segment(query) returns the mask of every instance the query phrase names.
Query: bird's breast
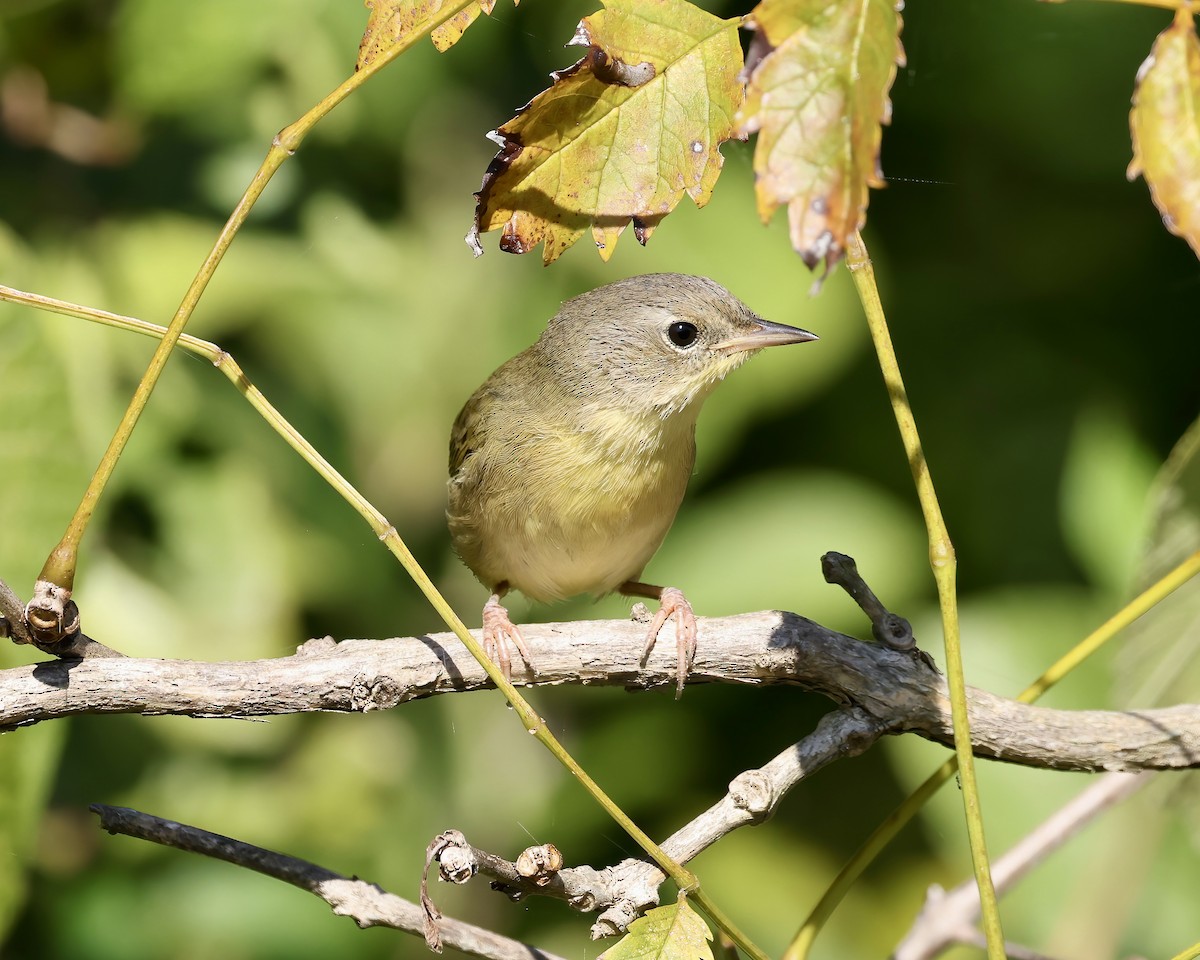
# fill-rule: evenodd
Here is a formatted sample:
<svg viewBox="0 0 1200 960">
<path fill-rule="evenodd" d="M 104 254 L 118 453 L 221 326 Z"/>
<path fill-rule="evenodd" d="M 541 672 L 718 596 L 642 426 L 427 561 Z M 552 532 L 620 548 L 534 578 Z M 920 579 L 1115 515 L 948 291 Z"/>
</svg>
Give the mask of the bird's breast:
<svg viewBox="0 0 1200 960">
<path fill-rule="evenodd" d="M 452 481 L 450 525 L 459 553 L 484 584 L 493 587 L 504 581 L 537 601 L 552 601 L 583 593 L 606 594 L 639 575 L 670 529 L 695 462 L 694 418 L 682 421 L 610 410 L 591 411 L 568 431 L 532 431 L 510 439 L 503 456 L 483 455 L 473 493 L 460 489 L 458 499 L 471 495 L 471 506 L 457 505 Z"/>
</svg>

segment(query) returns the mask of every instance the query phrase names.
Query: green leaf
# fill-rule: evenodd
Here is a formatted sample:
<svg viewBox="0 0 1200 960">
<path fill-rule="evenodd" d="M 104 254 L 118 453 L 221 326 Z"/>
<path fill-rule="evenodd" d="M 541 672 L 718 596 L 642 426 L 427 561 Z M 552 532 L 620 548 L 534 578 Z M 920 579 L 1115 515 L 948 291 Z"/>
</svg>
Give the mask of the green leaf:
<svg viewBox="0 0 1200 960">
<path fill-rule="evenodd" d="M 676 903 L 652 909 L 630 925 L 625 937 L 601 956 L 605 960 L 714 960 L 709 942 L 713 939 L 711 932 L 701 917 L 690 906 L 682 895 Z"/>
<path fill-rule="evenodd" d="M 878 163 L 883 124 L 890 122 L 891 106 L 888 93 L 904 55 L 899 40 L 901 19 L 892 0 L 762 0 L 749 17 L 768 53 L 753 67 L 746 102 L 737 120 L 740 134 L 759 133 L 754 160 L 758 211 L 765 223 L 781 205 L 787 205 L 792 244 L 811 270 L 824 260 L 827 270 L 843 256 L 846 238 L 865 223 L 869 187 L 884 186 Z"/>
<path fill-rule="evenodd" d="M 582 21 L 571 43 L 589 47 L 586 55 L 574 65 L 553 75 L 554 83 L 491 136 L 502 146 L 484 177 L 468 242 L 480 254 L 479 233 L 501 228 L 500 248 L 509 253 L 526 253 L 544 242 L 543 261 L 550 263 L 591 228 L 600 257 L 609 259 L 620 234 L 632 221 L 638 241 L 644 243 L 658 223 L 687 195 L 702 207 L 710 197 L 723 162 L 718 146 L 733 135 L 733 118 L 744 96 L 738 75 L 743 63 L 735 19 L 721 20 L 681 0 L 604 0 L 606 9 Z"/>
<path fill-rule="evenodd" d="M 1189 8 L 1184 4 L 1177 10 L 1173 23 L 1156 38 L 1150 55 L 1139 68 L 1130 116 L 1133 157 L 1126 176 L 1132 181 L 1139 173 L 1144 176 L 1150 189 L 1152 199 L 1169 231 L 1185 239 L 1200 257 L 1200 44 Z"/>
</svg>

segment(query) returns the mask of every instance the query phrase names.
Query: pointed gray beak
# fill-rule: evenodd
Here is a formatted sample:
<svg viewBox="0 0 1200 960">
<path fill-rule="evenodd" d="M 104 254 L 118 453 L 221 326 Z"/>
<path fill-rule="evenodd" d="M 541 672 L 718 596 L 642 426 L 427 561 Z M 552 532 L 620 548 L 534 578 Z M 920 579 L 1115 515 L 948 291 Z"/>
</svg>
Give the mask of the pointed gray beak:
<svg viewBox="0 0 1200 960">
<path fill-rule="evenodd" d="M 798 328 L 757 318 L 753 321 L 756 328 L 746 333 L 735 336 L 714 345 L 711 349 L 725 351 L 757 350 L 765 347 L 815 341 L 819 339 L 814 333 Z"/>
</svg>

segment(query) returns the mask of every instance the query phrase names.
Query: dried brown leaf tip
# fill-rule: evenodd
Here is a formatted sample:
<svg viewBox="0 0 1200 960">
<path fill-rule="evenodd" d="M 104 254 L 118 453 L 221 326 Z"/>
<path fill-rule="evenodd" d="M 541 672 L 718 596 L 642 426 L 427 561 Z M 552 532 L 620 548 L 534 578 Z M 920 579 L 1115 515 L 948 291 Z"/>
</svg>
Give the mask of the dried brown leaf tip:
<svg viewBox="0 0 1200 960">
<path fill-rule="evenodd" d="M 895 0 L 764 0 L 750 13 L 751 28 L 758 31 L 751 52 L 763 54 L 751 67 L 746 102 L 738 117 L 739 134 L 759 133 L 754 162 L 758 211 L 766 223 L 780 205 L 787 205 L 792 244 L 811 270 L 824 261 L 826 272 L 843 256 L 847 236 L 865 224 L 868 188 L 884 186 L 878 163 L 883 124 L 890 123 L 891 106 L 888 94 L 904 55 L 899 38 L 902 23 Z"/>
<path fill-rule="evenodd" d="M 363 0 L 369 11 L 368 23 L 360 44 L 356 72 L 371 65 L 397 48 L 406 46 L 440 20 L 446 21 L 431 31 L 431 39 L 439 51 L 444 51 L 453 45 L 482 12 L 490 15 L 497 0 L 473 0 L 465 5 L 459 0 Z M 462 8 L 447 19 L 445 14 L 455 8 Z"/>
<path fill-rule="evenodd" d="M 543 261 L 549 264 L 590 229 L 601 257 L 608 260 L 622 231 L 633 222 L 638 241 L 644 244 L 659 221 L 687 195 L 702 206 L 710 197 L 723 162 L 718 146 L 733 135 L 733 119 L 744 95 L 738 77 L 742 62 L 736 19 L 721 20 L 683 0 L 604 0 L 605 9 L 583 20 L 571 42 L 589 48 L 576 64 L 552 76 L 553 84 L 491 135 L 501 148 L 487 170 L 477 197 L 476 219 L 467 239 L 477 255 L 482 252 L 480 233 L 501 229 L 500 249 L 523 254 L 543 243 Z"/>
<path fill-rule="evenodd" d="M 1184 6 L 1177 10 L 1172 24 L 1157 37 L 1150 54 L 1139 69 L 1130 116 L 1133 157 L 1126 173 L 1130 181 L 1141 173 L 1148 184 L 1153 201 L 1169 231 L 1185 239 L 1200 257 L 1200 48 L 1192 13 Z"/>
</svg>

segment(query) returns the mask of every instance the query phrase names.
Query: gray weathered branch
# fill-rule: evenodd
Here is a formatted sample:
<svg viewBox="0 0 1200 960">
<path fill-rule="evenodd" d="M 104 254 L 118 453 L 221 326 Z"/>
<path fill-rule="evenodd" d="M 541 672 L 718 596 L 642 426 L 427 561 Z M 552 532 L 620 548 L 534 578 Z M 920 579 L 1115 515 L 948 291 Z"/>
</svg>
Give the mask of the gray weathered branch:
<svg viewBox="0 0 1200 960">
<path fill-rule="evenodd" d="M 384 640 L 308 641 L 293 656 L 270 660 L 218 663 L 126 657 L 51 662 L 0 671 L 0 730 L 80 713 L 127 713 L 241 717 L 320 711 L 359 711 L 390 708 L 409 700 L 488 686 L 485 674 L 451 634 Z M 951 719 L 943 680 L 917 656 L 847 637 L 791 613 L 764 612 L 700 621 L 701 643 L 689 683 L 793 684 L 860 708 L 890 732 L 912 732 L 940 743 L 951 743 Z M 1200 765 L 1200 707 L 1192 705 L 1132 711 L 1069 711 L 1026 705 L 976 689 L 969 690 L 973 737 L 977 755 L 1038 767 L 1085 771 L 1189 768 Z M 638 665 L 645 627 L 631 621 L 583 621 L 522 626 L 538 666 L 534 676 L 517 664 L 513 681 L 540 684 L 585 683 L 639 687 L 671 685 L 674 673 L 669 636 L 643 670 Z"/>
<path fill-rule="evenodd" d="M 351 917 L 360 927 L 385 926 L 422 936 L 425 916 L 420 906 L 362 880 L 346 877 L 317 865 L 201 829 L 122 807 L 94 803 L 90 809 L 100 817 L 102 828 L 108 831 L 223 860 L 286 882 L 313 894 L 328 903 L 336 915 Z M 468 923 L 444 918 L 438 924 L 442 943 L 466 954 L 496 960 L 562 960 L 553 955 Z"/>
</svg>

